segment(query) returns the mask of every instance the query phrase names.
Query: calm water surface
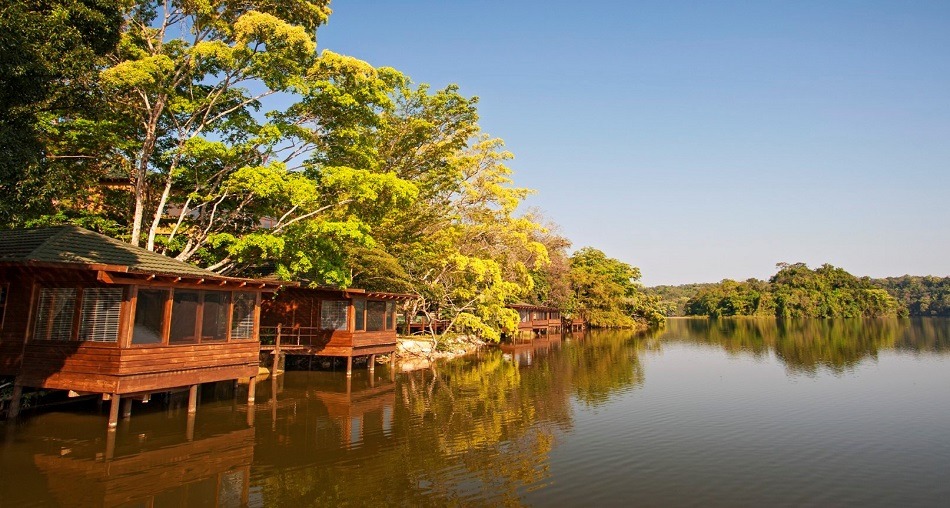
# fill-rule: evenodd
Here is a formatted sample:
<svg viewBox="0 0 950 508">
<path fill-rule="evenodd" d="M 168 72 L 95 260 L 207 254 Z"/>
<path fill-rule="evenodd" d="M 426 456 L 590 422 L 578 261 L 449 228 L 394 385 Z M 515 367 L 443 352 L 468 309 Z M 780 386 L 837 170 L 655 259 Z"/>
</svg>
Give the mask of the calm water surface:
<svg viewBox="0 0 950 508">
<path fill-rule="evenodd" d="M 337 505 L 730 506 L 950 506 L 950 320 L 869 321 L 677 320 L 660 333 L 605 332 L 540 341 L 532 345 L 494 349 L 417 372 L 357 371 L 349 384 L 341 372 L 292 372 L 258 383 L 258 403 L 250 416 L 245 405 L 234 402 L 228 386 L 205 386 L 196 418 L 187 419 L 182 397 L 135 405 L 133 417 L 110 436 L 95 402 L 27 414 L 17 425 L 0 425 L 0 506 L 333 506 Z"/>
</svg>

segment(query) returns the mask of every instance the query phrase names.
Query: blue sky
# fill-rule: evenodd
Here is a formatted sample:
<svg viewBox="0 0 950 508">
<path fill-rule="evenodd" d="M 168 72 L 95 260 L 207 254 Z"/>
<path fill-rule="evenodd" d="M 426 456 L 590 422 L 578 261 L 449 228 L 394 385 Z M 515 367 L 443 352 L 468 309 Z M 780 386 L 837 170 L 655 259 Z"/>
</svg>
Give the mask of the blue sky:
<svg viewBox="0 0 950 508">
<path fill-rule="evenodd" d="M 440 86 L 457 82 L 463 93 L 480 97 L 480 124 L 485 131 L 507 141 L 517 184 L 539 191 L 527 204 L 545 210 L 577 248 L 589 245 L 641 268 L 645 285 L 770 277 L 777 262 L 832 263 L 858 275 L 950 274 L 950 2 L 801 1 L 695 2 L 665 1 L 401 1 L 336 0 L 329 24 L 318 32 L 318 46 L 404 72 L 415 81 Z"/>
</svg>

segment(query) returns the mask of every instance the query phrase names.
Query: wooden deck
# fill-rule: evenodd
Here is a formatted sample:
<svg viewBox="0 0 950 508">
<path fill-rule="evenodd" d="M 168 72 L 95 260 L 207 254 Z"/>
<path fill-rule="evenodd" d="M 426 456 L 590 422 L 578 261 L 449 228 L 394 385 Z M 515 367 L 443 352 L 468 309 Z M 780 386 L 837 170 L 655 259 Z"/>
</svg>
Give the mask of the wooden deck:
<svg viewBox="0 0 950 508">
<path fill-rule="evenodd" d="M 263 302 L 261 316 L 262 351 L 273 352 L 279 363 L 281 354 L 346 357 L 347 361 L 347 375 L 352 375 L 352 357 L 369 356 L 368 366 L 373 369 L 376 355 L 383 354 L 393 355 L 397 345 L 396 303 L 415 296 L 402 294 L 371 292 L 355 289 L 340 290 L 325 288 L 286 288 L 274 297 Z"/>
<path fill-rule="evenodd" d="M 283 283 L 225 277 L 76 227 L 57 228 L 0 232 L 0 376 L 16 377 L 7 416 L 17 417 L 23 389 L 66 390 L 73 395 L 98 394 L 111 402 L 109 426 L 115 428 L 123 401 L 122 415 L 130 414 L 132 398 L 146 401 L 151 393 L 186 389 L 192 394 L 189 411 L 194 413 L 197 388 L 202 383 L 249 378 L 248 402 L 252 404 L 259 359 L 260 294 L 281 288 Z"/>
</svg>

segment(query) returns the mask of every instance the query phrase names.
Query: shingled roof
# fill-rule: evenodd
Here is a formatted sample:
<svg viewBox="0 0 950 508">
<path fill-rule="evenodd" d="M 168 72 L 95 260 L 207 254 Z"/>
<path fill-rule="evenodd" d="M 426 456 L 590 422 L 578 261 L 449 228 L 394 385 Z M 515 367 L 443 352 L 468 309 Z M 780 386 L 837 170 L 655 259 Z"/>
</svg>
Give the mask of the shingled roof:
<svg viewBox="0 0 950 508">
<path fill-rule="evenodd" d="M 57 226 L 47 228 L 10 230 L 0 231 L 0 263 L 41 263 L 92 265 L 105 265 L 125 267 L 128 272 L 178 276 L 212 278 L 226 278 L 213 272 L 164 256 L 76 226 Z"/>
</svg>

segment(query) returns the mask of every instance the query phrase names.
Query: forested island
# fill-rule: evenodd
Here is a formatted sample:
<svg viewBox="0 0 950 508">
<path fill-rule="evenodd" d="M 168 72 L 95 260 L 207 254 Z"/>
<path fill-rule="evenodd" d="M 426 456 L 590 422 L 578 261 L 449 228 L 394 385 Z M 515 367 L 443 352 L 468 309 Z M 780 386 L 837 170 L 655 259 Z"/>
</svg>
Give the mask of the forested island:
<svg viewBox="0 0 950 508">
<path fill-rule="evenodd" d="M 20 228 L 75 224 L 221 274 L 300 281 L 312 286 L 351 287 L 418 294 L 404 313 L 446 320 L 450 331 L 492 340 L 518 327 L 519 315 L 506 306 L 520 302 L 558 308 L 567 316 L 582 316 L 593 326 L 628 327 L 663 323 L 654 298 L 642 293 L 639 270 L 589 246 L 570 253 L 571 242 L 540 212 L 521 209 L 531 190 L 515 185 L 503 141 L 480 130 L 476 97 L 465 96 L 455 84 L 439 89 L 416 83 L 400 71 L 316 47 L 316 32 L 331 16 L 328 0 L 217 2 L 176 2 L 92 0 L 80 2 L 26 1 L 5 6 L 0 21 L 2 90 L 0 104 L 0 228 Z"/>
<path fill-rule="evenodd" d="M 644 290 L 647 294 L 658 299 L 663 312 L 669 316 L 707 316 L 711 317 L 746 316 L 801 317 L 815 318 L 907 316 L 950 316 L 950 279 L 931 276 L 906 276 L 877 279 L 854 276 L 843 269 L 827 264 L 812 270 L 803 263 L 780 263 L 778 272 L 767 281 L 752 278 L 745 281 L 724 280 L 719 283 L 675 286 L 658 286 Z"/>
</svg>

